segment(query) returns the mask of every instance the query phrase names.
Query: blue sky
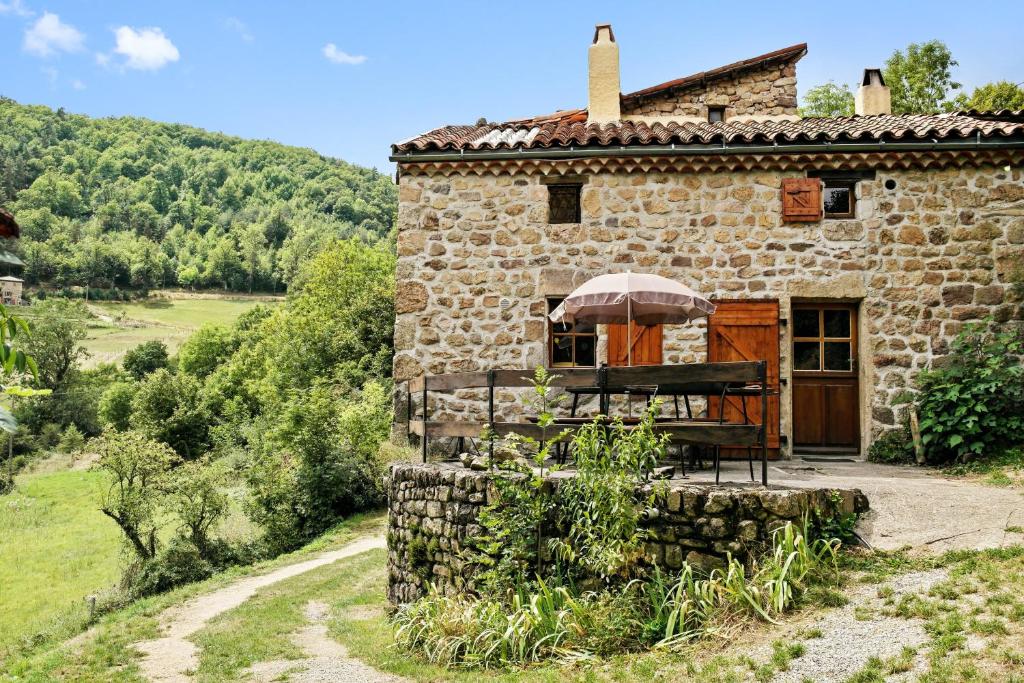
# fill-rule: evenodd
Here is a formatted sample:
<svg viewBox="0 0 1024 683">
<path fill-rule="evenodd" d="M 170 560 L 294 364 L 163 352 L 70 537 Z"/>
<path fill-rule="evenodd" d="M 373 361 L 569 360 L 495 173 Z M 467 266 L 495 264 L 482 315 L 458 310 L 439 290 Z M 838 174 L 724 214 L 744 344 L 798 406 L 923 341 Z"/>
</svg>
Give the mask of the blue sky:
<svg viewBox="0 0 1024 683">
<path fill-rule="evenodd" d="M 808 42 L 809 53 L 798 66 L 800 92 L 827 80 L 854 83 L 863 67 L 880 65 L 895 48 L 934 38 L 945 41 L 961 64 L 955 74 L 968 88 L 992 80 L 1024 81 L 1024 2 L 801 2 L 721 2 L 458 2 L 389 0 L 385 2 L 235 2 L 60 0 L 0 0 L 0 93 L 26 103 L 44 104 L 94 116 L 134 115 L 195 125 L 236 135 L 311 147 L 326 154 L 391 171 L 387 158 L 390 143 L 445 123 L 471 123 L 483 116 L 495 121 L 586 105 L 586 53 L 595 23 L 612 22 L 620 47 L 623 91 L 630 91 L 796 43 Z"/>
</svg>

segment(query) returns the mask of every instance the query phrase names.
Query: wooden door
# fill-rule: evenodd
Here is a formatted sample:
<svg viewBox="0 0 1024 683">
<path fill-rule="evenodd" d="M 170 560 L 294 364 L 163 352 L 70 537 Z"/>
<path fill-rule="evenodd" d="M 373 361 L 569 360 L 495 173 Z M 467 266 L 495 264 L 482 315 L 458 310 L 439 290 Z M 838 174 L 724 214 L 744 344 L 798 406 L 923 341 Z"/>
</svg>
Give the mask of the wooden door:
<svg viewBox="0 0 1024 683">
<path fill-rule="evenodd" d="M 857 318 L 855 306 L 844 304 L 817 304 L 794 304 L 792 320 L 793 328 L 793 414 L 794 450 L 802 452 L 846 452 L 855 453 L 859 451 L 859 391 L 857 373 Z"/>
<path fill-rule="evenodd" d="M 631 323 L 630 328 L 632 336 L 632 366 L 662 365 L 662 348 L 663 334 L 661 325 L 645 326 Z M 627 341 L 627 326 L 623 324 L 609 324 L 608 329 L 608 366 L 627 366 L 629 359 Z"/>
<path fill-rule="evenodd" d="M 717 311 L 708 319 L 708 361 L 714 362 L 767 360 L 768 389 L 776 395 L 768 397 L 768 417 L 767 432 L 769 457 L 777 458 L 779 454 L 780 414 L 779 405 L 779 309 L 777 301 L 719 301 Z M 727 421 L 741 422 L 743 418 L 741 398 L 731 397 L 726 400 L 724 414 Z M 749 420 L 759 424 L 761 419 L 761 399 L 746 398 L 746 409 Z M 709 416 L 717 418 L 719 411 L 719 398 L 709 396 Z M 722 448 L 723 455 L 741 455 L 746 458 L 746 448 L 731 449 Z"/>
</svg>

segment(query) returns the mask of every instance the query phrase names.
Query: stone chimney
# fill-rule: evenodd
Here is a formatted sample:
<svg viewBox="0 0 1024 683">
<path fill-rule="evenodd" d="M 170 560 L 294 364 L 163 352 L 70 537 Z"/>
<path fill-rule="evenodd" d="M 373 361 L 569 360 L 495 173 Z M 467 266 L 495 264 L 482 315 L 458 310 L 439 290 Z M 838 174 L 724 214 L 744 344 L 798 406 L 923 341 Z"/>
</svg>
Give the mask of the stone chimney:
<svg viewBox="0 0 1024 683">
<path fill-rule="evenodd" d="M 620 93 L 619 50 L 610 24 L 596 25 L 593 43 L 589 48 L 589 85 L 588 122 L 602 123 L 620 120 Z"/>
<path fill-rule="evenodd" d="M 891 114 L 891 96 L 889 87 L 885 85 L 881 70 L 874 68 L 869 68 L 864 70 L 862 82 L 855 96 L 855 114 L 860 115 L 870 115 Z"/>
</svg>

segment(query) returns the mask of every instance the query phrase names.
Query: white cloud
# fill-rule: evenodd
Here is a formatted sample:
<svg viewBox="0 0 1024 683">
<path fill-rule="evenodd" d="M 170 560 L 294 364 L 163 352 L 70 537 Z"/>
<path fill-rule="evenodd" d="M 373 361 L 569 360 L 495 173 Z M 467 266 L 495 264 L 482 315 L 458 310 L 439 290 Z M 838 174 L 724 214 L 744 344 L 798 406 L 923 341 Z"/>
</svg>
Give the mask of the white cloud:
<svg viewBox="0 0 1024 683">
<path fill-rule="evenodd" d="M 41 57 L 47 57 L 60 52 L 73 52 L 83 49 L 85 35 L 71 25 L 61 22 L 59 16 L 45 11 L 42 16 L 25 31 L 23 47 L 26 51 Z"/>
<path fill-rule="evenodd" d="M 86 89 L 86 84 L 82 81 L 78 79 L 74 79 L 71 83 L 72 89 L 80 91 Z"/>
<path fill-rule="evenodd" d="M 110 61 L 110 55 L 106 53 L 96 53 L 95 56 L 96 63 L 100 66 L 106 67 Z"/>
<path fill-rule="evenodd" d="M 35 13 L 23 4 L 21 0 L 11 0 L 4 2 L 0 2 L 0 14 L 13 14 L 20 17 L 29 17 L 34 16 Z"/>
<path fill-rule="evenodd" d="M 41 73 L 46 77 L 51 87 L 51 88 L 55 86 L 59 75 L 57 69 L 51 66 L 44 66 L 40 68 Z"/>
<path fill-rule="evenodd" d="M 255 39 L 248 26 L 241 20 L 235 17 L 228 17 L 225 21 L 225 26 L 229 29 L 237 33 L 242 40 L 246 42 L 253 42 Z"/>
<path fill-rule="evenodd" d="M 136 29 L 128 26 L 123 26 L 115 29 L 116 44 L 113 52 L 127 57 L 124 66 L 128 68 L 142 70 L 157 70 L 169 63 L 178 61 L 180 56 L 178 49 L 163 33 L 161 29 L 156 27 Z M 98 56 L 98 61 L 105 63 Z"/>
<path fill-rule="evenodd" d="M 368 58 L 363 55 L 351 55 L 341 50 L 333 43 L 327 43 L 322 50 L 323 55 L 330 61 L 337 64 L 356 65 L 364 63 Z"/>
</svg>

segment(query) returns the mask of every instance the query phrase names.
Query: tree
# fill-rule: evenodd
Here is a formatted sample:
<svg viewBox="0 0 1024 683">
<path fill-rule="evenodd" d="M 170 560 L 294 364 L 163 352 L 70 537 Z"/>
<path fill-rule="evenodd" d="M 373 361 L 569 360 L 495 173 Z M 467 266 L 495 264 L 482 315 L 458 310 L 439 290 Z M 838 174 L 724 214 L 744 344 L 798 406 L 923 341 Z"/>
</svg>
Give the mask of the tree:
<svg viewBox="0 0 1024 683">
<path fill-rule="evenodd" d="M 847 85 L 838 85 L 832 81 L 828 83 L 810 88 L 804 97 L 804 107 L 799 108 L 799 112 L 802 117 L 821 117 L 852 116 L 854 112 L 854 96 Z"/>
<path fill-rule="evenodd" d="M 970 97 L 962 95 L 957 98 L 957 109 L 970 109 L 981 111 L 1020 110 L 1024 109 L 1024 88 L 1007 81 L 999 81 L 980 86 L 974 90 Z"/>
<path fill-rule="evenodd" d="M 129 429 L 132 406 L 132 401 L 135 395 L 136 385 L 130 382 L 117 382 L 106 389 L 101 396 L 98 409 L 99 417 L 103 425 L 107 429 L 118 431 L 125 431 Z"/>
<path fill-rule="evenodd" d="M 194 461 L 185 463 L 176 468 L 169 491 L 168 500 L 171 509 L 181 521 L 187 536 L 202 557 L 210 559 L 211 544 L 210 533 L 223 518 L 229 509 L 229 499 L 224 490 L 227 483 L 227 475 L 220 463 Z"/>
<path fill-rule="evenodd" d="M 192 264 L 180 267 L 177 272 L 177 277 L 179 284 L 194 290 L 200 279 L 200 274 L 198 268 Z"/>
<path fill-rule="evenodd" d="M 151 439 L 165 443 L 186 459 L 194 459 L 206 451 L 211 416 L 201 397 L 201 385 L 197 379 L 189 375 L 172 373 L 165 368 L 161 368 L 146 376 L 140 384 L 132 402 L 131 427 Z"/>
<path fill-rule="evenodd" d="M 203 274 L 204 279 L 209 283 L 220 283 L 226 291 L 232 281 L 243 272 L 243 266 L 238 254 L 233 241 L 229 236 L 221 238 L 207 256 L 206 267 Z"/>
<path fill-rule="evenodd" d="M 126 353 L 123 360 L 123 368 L 137 380 L 141 380 L 147 375 L 161 368 L 168 367 L 168 354 L 166 345 L 160 340 L 151 340 L 138 345 Z"/>
<path fill-rule="evenodd" d="M 922 44 L 912 43 L 903 52 L 897 49 L 887 61 L 884 70 L 884 79 L 891 92 L 893 113 L 927 114 L 950 110 L 956 107 L 950 98 L 951 92 L 960 89 L 961 84 L 952 80 L 951 69 L 958 64 L 945 44 L 938 40 L 932 40 Z"/>
<path fill-rule="evenodd" d="M 57 393 L 69 385 L 78 371 L 78 363 L 88 355 L 81 343 L 87 336 L 86 321 L 90 314 L 80 302 L 55 299 L 49 299 L 32 307 L 33 317 L 32 333 L 25 342 L 25 350 L 34 358 L 38 368 L 38 384 Z"/>
<path fill-rule="evenodd" d="M 148 561 L 156 557 L 159 505 L 164 492 L 167 473 L 179 460 L 177 455 L 166 445 L 147 438 L 140 433 L 128 431 L 105 434 L 92 442 L 92 447 L 99 455 L 98 466 L 108 474 L 108 485 L 101 495 L 101 511 L 116 523 L 123 533 L 128 544 L 140 560 Z"/>
<path fill-rule="evenodd" d="M 224 326 L 207 324 L 199 328 L 181 347 L 178 352 L 178 371 L 200 378 L 204 378 L 210 374 L 221 364 L 228 359 L 237 346 L 230 330 Z"/>
</svg>

